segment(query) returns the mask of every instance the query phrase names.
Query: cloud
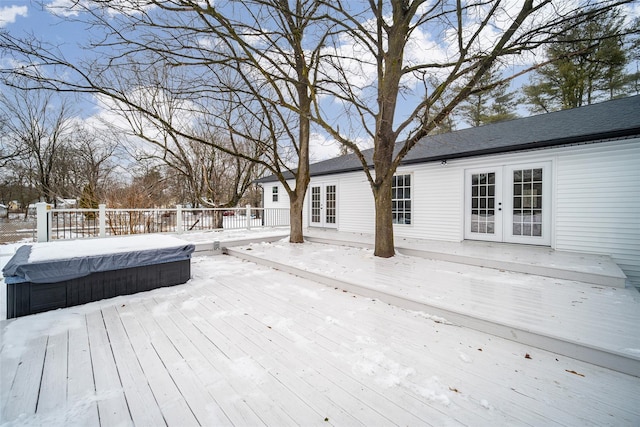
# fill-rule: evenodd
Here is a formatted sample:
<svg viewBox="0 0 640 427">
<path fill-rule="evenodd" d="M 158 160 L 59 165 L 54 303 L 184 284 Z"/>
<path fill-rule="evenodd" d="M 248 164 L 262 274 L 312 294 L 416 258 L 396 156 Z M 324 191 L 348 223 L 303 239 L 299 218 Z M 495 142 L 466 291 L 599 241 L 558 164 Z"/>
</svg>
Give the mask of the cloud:
<svg viewBox="0 0 640 427">
<path fill-rule="evenodd" d="M 334 139 L 330 139 L 325 135 L 317 133 L 312 133 L 310 136 L 310 142 L 309 146 L 311 163 L 313 163 L 335 157 L 339 156 L 340 146 Z"/>
<path fill-rule="evenodd" d="M 78 16 L 81 11 L 79 4 L 79 2 L 71 0 L 54 0 L 46 5 L 47 10 L 53 14 L 63 16 L 63 17 Z"/>
<path fill-rule="evenodd" d="M 156 7 L 147 0 L 111 0 L 110 2 L 98 6 L 107 12 L 111 16 L 122 14 L 137 15 Z M 53 0 L 46 4 L 46 9 L 54 15 L 65 17 L 74 17 L 78 16 L 85 11 L 91 9 L 97 8 L 87 0 Z"/>
<path fill-rule="evenodd" d="M 310 136 L 310 161 L 313 163 L 325 160 L 339 156 L 341 146 L 335 139 L 331 138 L 325 134 L 317 133 L 312 133 Z M 358 146 L 361 151 L 373 147 L 373 143 L 370 139 L 356 138 L 352 141 Z"/>
<path fill-rule="evenodd" d="M 6 6 L 0 7 L 0 28 L 15 22 L 18 16 L 27 17 L 28 11 L 28 6 L 21 6 L 13 5 L 11 6 Z"/>
</svg>

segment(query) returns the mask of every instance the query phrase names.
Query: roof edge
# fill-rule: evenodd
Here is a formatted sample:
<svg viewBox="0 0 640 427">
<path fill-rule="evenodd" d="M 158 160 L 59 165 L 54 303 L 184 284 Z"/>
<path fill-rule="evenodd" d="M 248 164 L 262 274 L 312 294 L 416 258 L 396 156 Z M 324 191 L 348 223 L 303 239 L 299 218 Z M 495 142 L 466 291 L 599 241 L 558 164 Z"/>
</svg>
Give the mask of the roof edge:
<svg viewBox="0 0 640 427">
<path fill-rule="evenodd" d="M 545 140 L 528 143 L 484 149 L 427 157 L 423 157 L 406 160 L 401 161 L 400 166 L 455 159 L 459 159 L 486 155 L 506 153 L 573 144 L 588 142 L 603 142 L 620 138 L 640 136 L 640 127 L 632 127 L 634 128 L 621 129 L 605 132 L 594 133 L 585 135 L 579 135 L 556 139 Z M 310 173 L 310 177 L 324 176 L 361 171 L 363 167 L 360 166 L 315 173 Z M 275 174 L 253 181 L 258 184 L 264 183 L 279 182 Z M 371 170 L 373 165 L 368 165 Z M 286 179 L 293 179 L 293 175 L 292 177 Z"/>
</svg>

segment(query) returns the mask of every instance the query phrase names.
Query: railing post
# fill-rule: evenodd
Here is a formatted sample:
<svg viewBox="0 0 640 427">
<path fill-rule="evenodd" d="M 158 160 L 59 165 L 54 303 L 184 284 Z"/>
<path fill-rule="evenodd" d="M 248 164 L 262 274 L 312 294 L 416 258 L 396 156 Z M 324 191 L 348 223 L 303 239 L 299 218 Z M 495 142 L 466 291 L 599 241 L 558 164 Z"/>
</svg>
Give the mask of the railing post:
<svg viewBox="0 0 640 427">
<path fill-rule="evenodd" d="M 37 202 L 36 205 L 36 224 L 37 232 L 36 234 L 37 242 L 48 242 L 50 239 L 50 229 L 49 212 L 50 206 L 45 202 Z"/>
<path fill-rule="evenodd" d="M 251 229 L 251 206 L 252 205 L 248 204 L 246 206 L 246 219 L 247 229 Z"/>
<path fill-rule="evenodd" d="M 103 238 L 106 237 L 106 204 L 99 204 L 99 237 Z"/>
<path fill-rule="evenodd" d="M 178 234 L 182 234 L 183 232 L 183 220 L 182 209 L 182 205 L 178 204 L 177 206 L 176 204 L 176 233 Z"/>
</svg>

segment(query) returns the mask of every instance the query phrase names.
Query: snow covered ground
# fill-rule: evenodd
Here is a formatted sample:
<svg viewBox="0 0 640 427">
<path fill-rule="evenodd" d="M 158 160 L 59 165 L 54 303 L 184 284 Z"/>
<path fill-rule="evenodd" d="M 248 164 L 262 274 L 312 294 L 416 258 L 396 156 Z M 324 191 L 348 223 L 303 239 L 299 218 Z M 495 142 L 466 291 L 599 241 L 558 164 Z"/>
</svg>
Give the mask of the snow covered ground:
<svg viewBox="0 0 640 427">
<path fill-rule="evenodd" d="M 192 279 L 186 284 L 0 322 L 0 425 L 88 425 L 100 421 L 102 425 L 154 423 L 216 425 L 543 425 L 640 425 L 640 379 L 455 325 L 428 312 L 408 310 L 227 256 L 197 256 L 192 259 Z M 185 240 L 202 241 L 250 238 L 257 232 L 238 231 L 231 237 L 206 233 L 180 236 Z M 323 253 L 300 253 L 294 263 L 315 264 Z M 75 365 L 70 357 L 90 354 L 93 362 Z M 5 259 L 13 251 L 9 246 L 0 246 L 0 258 Z M 253 245 L 253 250 L 274 250 L 268 245 Z M 408 259 L 400 256 L 391 262 L 406 264 Z M 87 383 L 80 392 L 77 385 Z"/>
<path fill-rule="evenodd" d="M 38 250 L 31 256 L 58 257 L 62 254 L 67 257 L 84 256 L 99 253 L 111 253 L 115 251 L 123 252 L 128 250 L 127 242 L 132 242 L 137 248 L 152 247 L 157 247 L 156 242 L 161 245 L 165 240 L 161 236 L 169 236 L 193 243 L 218 241 L 223 242 L 251 239 L 259 240 L 265 238 L 287 234 L 288 228 L 261 228 L 229 230 L 222 230 L 191 232 L 180 234 L 147 234 L 111 237 L 103 239 L 84 239 L 78 241 L 87 242 L 95 242 L 95 246 L 90 249 L 90 253 L 79 253 L 78 248 L 86 249 L 87 245 L 77 245 L 74 240 L 65 240 L 55 241 L 38 244 Z M 24 245 L 33 245 L 33 240 L 25 239 L 19 242 L 6 244 L 0 244 L 0 272 L 15 253 L 18 248 Z M 3 277 L 0 273 L 0 320 L 6 319 L 6 286 Z"/>
</svg>

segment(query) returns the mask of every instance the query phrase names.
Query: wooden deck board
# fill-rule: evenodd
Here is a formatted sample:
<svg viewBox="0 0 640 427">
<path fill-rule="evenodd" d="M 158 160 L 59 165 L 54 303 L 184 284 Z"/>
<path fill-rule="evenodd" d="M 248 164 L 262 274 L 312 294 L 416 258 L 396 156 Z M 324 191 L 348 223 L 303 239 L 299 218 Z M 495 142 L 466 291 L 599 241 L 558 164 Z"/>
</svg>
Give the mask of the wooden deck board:
<svg viewBox="0 0 640 427">
<path fill-rule="evenodd" d="M 328 389 L 326 383 L 338 378 L 346 380 L 345 373 L 328 369 L 320 360 L 314 360 L 314 355 L 298 346 L 298 350 L 304 353 L 304 357 L 297 356 L 292 358 L 284 349 L 297 343 L 278 340 L 275 331 L 267 325 L 260 322 L 252 316 L 253 307 L 244 306 L 248 314 L 235 317 L 220 317 L 221 321 L 226 324 L 225 329 L 235 330 L 235 337 L 244 336 L 245 339 L 234 339 L 248 355 L 261 350 L 270 355 L 275 354 L 278 358 L 265 356 L 260 358 L 259 363 L 270 373 L 276 373 L 278 380 L 286 390 L 282 397 L 296 393 L 295 400 L 303 396 L 311 397 L 322 389 L 324 383 L 324 390 Z M 321 421 L 325 418 L 327 408 L 331 408 L 331 419 L 338 419 L 351 423 L 354 416 L 363 423 L 370 425 L 398 412 L 398 408 L 383 401 L 378 401 L 376 405 L 368 404 L 356 396 L 368 393 L 363 384 L 350 383 L 343 381 L 342 386 L 338 391 L 333 384 L 332 391 L 338 395 L 329 401 L 319 398 L 316 403 L 311 399 L 304 400 L 305 405 L 313 406 L 316 412 L 315 417 L 299 420 L 306 425 L 313 419 Z M 216 308 L 233 308 L 233 304 L 223 300 L 226 298 L 216 293 L 216 307 L 210 305 L 206 307 L 215 315 Z M 403 416 L 410 417 L 409 421 L 425 423 L 424 419 L 419 419 L 403 414 Z M 306 379 L 309 374 L 317 376 L 312 380 Z M 316 381 L 320 381 L 320 390 L 316 389 Z M 316 371 L 318 366 L 324 367 L 320 372 Z M 358 416 L 358 406 L 363 408 Z M 337 406 L 338 412 L 332 411 Z"/>
<path fill-rule="evenodd" d="M 167 424 L 172 425 L 197 426 L 198 423 L 192 411 L 171 375 L 170 367 L 165 364 L 160 355 L 161 349 L 157 349 L 165 344 L 159 340 L 155 342 L 145 331 L 141 323 L 142 318 L 134 313 L 130 314 L 134 310 L 129 303 L 125 308 L 120 308 L 120 318 L 129 338 L 131 344 L 155 399 Z"/>
<path fill-rule="evenodd" d="M 319 420 L 320 415 L 315 412 L 296 396 L 290 394 L 289 390 L 285 388 L 274 373 L 266 369 L 262 361 L 263 357 L 257 358 L 246 352 L 244 348 L 246 337 L 229 327 L 222 317 L 214 317 L 212 322 L 208 320 L 211 312 L 202 304 L 207 302 L 203 300 L 195 307 L 195 311 L 202 321 L 198 322 L 201 329 L 216 345 L 221 346 L 225 349 L 225 354 L 229 357 L 226 361 L 226 368 L 232 376 L 240 376 L 251 385 L 243 390 L 246 395 L 247 402 L 266 424 L 286 425 L 315 424 L 312 420 Z M 271 394 L 281 396 L 282 398 L 265 406 L 262 398 Z"/>
<path fill-rule="evenodd" d="M 337 386 L 343 394 L 336 404 L 345 405 L 343 409 L 353 414 L 358 413 L 358 418 L 369 425 L 374 424 L 387 417 L 402 424 L 402 417 L 411 417 L 403 421 L 409 424 L 417 423 L 421 425 L 442 425 L 450 422 L 450 417 L 443 413 L 437 406 L 433 407 L 429 406 L 412 394 L 402 393 L 398 396 L 386 396 L 381 389 L 362 382 L 347 364 L 342 364 L 335 354 L 346 351 L 342 342 L 336 342 L 324 336 L 321 330 L 326 324 L 324 318 L 318 318 L 316 324 L 303 313 L 304 318 L 299 321 L 310 327 L 298 328 L 296 320 L 301 314 L 294 301 L 290 300 L 283 304 L 272 306 L 268 302 L 270 295 L 262 293 L 257 293 L 252 307 L 250 317 L 262 317 L 260 324 L 263 331 L 267 329 L 271 330 L 268 341 L 261 344 L 267 347 L 274 346 L 274 351 L 292 346 L 307 348 L 304 358 L 288 358 L 289 364 L 308 375 L 309 367 L 316 367 L 309 382 L 322 381 L 324 387 L 335 391 Z M 333 356 L 327 360 L 319 360 L 316 356 L 317 351 Z M 354 405 L 363 395 L 368 397 L 358 405 Z M 256 311 L 268 306 L 269 311 Z M 224 280 L 219 280 L 218 285 L 225 285 Z M 367 405 L 366 401 L 374 401 L 374 405 Z M 315 331 L 310 334 L 309 329 Z M 233 291 L 231 286 L 226 286 Z"/>
<path fill-rule="evenodd" d="M 345 286 L 349 289 L 364 291 L 364 295 L 380 297 L 408 308 L 417 309 L 421 305 L 438 313 L 461 316 L 469 327 L 476 319 L 489 325 L 483 331 L 503 336 L 511 329 L 516 333 L 531 334 L 530 342 L 544 340 L 542 345 L 579 346 L 564 349 L 575 357 L 586 349 L 592 351 L 587 359 L 595 362 L 605 356 L 606 362 L 623 370 L 640 372 L 640 335 L 632 333 L 640 322 L 640 294 L 634 289 L 624 289 L 591 285 L 572 281 L 439 261 L 400 256 L 389 259 L 380 259 L 361 249 L 354 248 L 338 249 L 330 245 L 308 243 L 300 246 L 260 244 L 245 248 L 235 248 L 229 251 L 246 259 L 263 259 L 267 264 L 330 285 Z M 309 254 L 313 254 L 314 263 L 308 263 Z M 558 347 L 552 350 L 560 352 L 562 347 Z"/>
<path fill-rule="evenodd" d="M 375 364 L 382 355 L 376 350 L 367 350 L 368 331 L 359 328 L 357 320 L 350 324 L 342 324 L 337 327 L 330 323 L 326 325 L 325 318 L 319 317 L 317 321 L 317 332 L 310 341 L 316 346 L 321 346 L 325 352 L 333 355 L 340 354 L 344 360 L 349 360 L 348 354 L 361 354 L 361 358 L 368 363 Z M 410 367 L 414 360 L 420 359 L 424 363 L 428 363 L 428 357 L 423 351 L 407 352 L 407 344 L 418 337 L 404 331 L 402 335 L 405 342 L 395 346 L 388 345 L 386 340 L 384 357 L 392 359 L 383 363 L 394 365 L 401 363 L 396 369 L 402 372 L 401 366 Z M 432 408 L 421 402 L 419 406 L 413 408 L 409 407 L 411 400 L 411 395 L 402 395 L 397 399 L 397 403 L 403 406 L 399 409 L 405 412 L 419 411 L 424 417 L 429 409 L 433 409 L 420 423 L 432 422 L 436 425 L 442 425 L 445 421 L 439 417 L 437 404 Z M 462 400 L 451 405 L 459 409 L 453 411 L 462 423 L 471 424 L 483 419 L 485 415 L 481 407 Z M 287 310 L 274 311 L 283 304 L 275 305 L 271 314 L 266 314 L 273 322 L 277 323 L 280 316 L 285 316 L 280 321 L 285 320 L 291 313 L 293 319 L 298 316 L 305 316 L 304 322 L 305 326 L 311 322 L 308 316 L 314 312 L 306 308 L 293 313 L 296 303 L 290 300 L 286 306 Z M 529 404 L 518 406 L 511 405 L 507 408 L 503 408 L 504 416 L 503 423 L 516 421 L 518 414 L 527 414 L 527 419 L 531 420 L 533 414 L 528 410 Z M 252 307 L 264 307 L 268 304 L 269 294 L 258 292 L 250 294 L 257 304 Z M 287 322 L 286 332 L 298 335 L 297 322 Z M 345 366 L 337 376 L 348 376 L 352 375 L 348 366 Z M 413 391 L 420 390 L 422 386 L 418 380 L 412 386 Z M 433 361 L 432 365 L 442 368 L 444 360 Z M 379 318 L 375 320 L 385 324 L 392 319 L 386 318 Z M 435 400 L 445 397 L 427 394 L 427 399 L 431 398 Z M 548 416 L 538 418 L 538 422 L 548 421 Z M 516 418 L 512 418 L 506 414 L 510 412 L 516 414 Z M 480 387 L 495 386 L 481 382 Z M 384 370 L 386 366 L 377 366 L 376 369 Z M 424 329 L 424 325 L 418 325 L 418 330 Z M 444 391 L 450 392 L 449 387 L 444 386 Z M 426 382 L 432 378 L 420 378 Z M 224 284 L 224 280 L 219 280 L 219 284 Z M 345 297 L 354 297 L 351 293 Z M 438 377 L 443 376 L 442 369 Z M 379 343 L 372 342 L 373 347 Z M 339 312 L 331 314 L 339 316 Z M 381 388 L 377 392 L 384 392 Z M 513 403 L 507 399 L 508 404 Z M 394 347 L 401 351 L 395 351 Z M 389 376 L 396 374 L 391 372 Z"/>
<path fill-rule="evenodd" d="M 230 425 L 230 420 L 219 407 L 212 395 L 210 395 L 205 385 L 191 368 L 187 360 L 189 354 L 185 352 L 171 340 L 169 333 L 176 332 L 172 322 L 168 321 L 168 315 L 153 315 L 153 308 L 158 306 L 152 301 L 147 301 L 143 304 L 137 305 L 136 315 L 140 322 L 147 332 L 161 360 L 200 425 Z"/>
<path fill-rule="evenodd" d="M 68 345 L 68 331 L 49 336 L 46 350 L 45 361 L 43 369 L 37 408 L 36 413 L 48 413 L 66 406 L 67 391 Z"/>
<path fill-rule="evenodd" d="M 1 344 L 2 379 L 12 379 L 9 389 L 2 383 L 0 424 L 140 425 L 388 425 L 637 425 L 640 421 L 640 379 L 444 322 L 425 313 L 407 310 L 228 257 L 195 258 L 192 281 L 185 285 L 92 304 L 56 313 L 64 327 L 46 329 L 19 346 L 11 339 Z M 3 330 L 28 323 L 29 318 L 1 323 Z M 63 322 L 65 316 L 81 317 L 82 322 Z M 65 365 L 66 375 L 57 369 Z M 518 297 L 528 299 L 528 291 Z"/>
<path fill-rule="evenodd" d="M 41 336 L 27 343 L 19 363 L 14 365 L 16 369 L 12 382 L 1 385 L 8 388 L 8 392 L 2 394 L 6 397 L 1 406 L 2 410 L 0 420 L 12 420 L 22 416 L 32 414 L 36 411 L 42 374 L 48 339 L 48 336 Z"/>
<path fill-rule="evenodd" d="M 65 423 L 70 424 L 74 422 L 82 426 L 92 426 L 99 425 L 99 418 L 96 398 L 96 391 L 95 387 L 87 326 L 86 322 L 83 322 L 79 328 L 71 328 L 68 332 L 69 347 L 68 354 L 68 366 L 72 368 L 67 370 L 67 403 L 68 407 L 72 408 L 71 415 L 74 419 L 68 420 L 65 416 Z"/>
<path fill-rule="evenodd" d="M 86 315 L 90 352 L 92 363 L 92 373 L 95 383 L 95 388 L 100 424 L 104 426 L 115 425 L 131 419 L 129 411 L 120 380 L 117 367 L 114 359 L 101 311 L 97 310 Z"/>
<path fill-rule="evenodd" d="M 107 307 L 102 310 L 105 326 L 108 332 L 110 343 L 118 370 L 119 376 L 127 402 L 133 423 L 137 425 L 160 426 L 166 424 L 153 394 L 148 384 L 147 379 L 140 365 L 134 350 L 115 307 Z"/>
<path fill-rule="evenodd" d="M 574 400 L 573 404 L 566 405 L 565 400 L 565 387 L 560 387 L 559 384 L 576 380 L 575 387 L 581 387 L 580 384 L 586 382 L 578 376 L 567 372 L 567 370 L 572 371 L 583 364 L 572 359 L 568 359 L 564 357 L 560 357 L 558 363 L 560 366 L 552 371 L 547 373 L 547 378 L 538 387 L 549 387 L 549 397 L 550 403 L 538 403 L 539 410 L 543 413 L 552 412 L 553 405 L 557 405 L 560 414 L 568 412 L 567 410 L 580 413 L 580 408 L 584 406 L 584 402 L 579 400 Z M 381 333 L 388 332 L 385 336 L 385 338 L 392 341 L 394 336 L 402 337 L 402 340 L 398 343 L 398 347 L 402 349 L 402 353 L 406 354 L 407 348 L 412 346 L 412 340 L 407 340 L 407 334 L 406 329 L 412 329 L 410 320 L 402 318 L 400 327 L 396 329 L 389 328 L 390 324 L 389 322 L 393 322 L 393 318 L 386 320 L 377 318 L 376 320 L 384 324 L 384 328 L 377 332 Z M 489 361 L 492 359 L 487 359 L 488 364 L 480 369 L 476 366 L 468 365 L 470 369 L 461 376 L 473 375 L 474 373 L 491 372 L 491 367 L 494 363 Z M 534 363 L 524 358 L 524 354 L 520 354 L 516 356 L 503 351 L 498 360 L 502 360 L 510 356 L 516 363 Z M 355 321 L 346 325 L 342 325 L 337 329 L 327 332 L 328 336 L 334 339 L 343 331 L 360 323 Z M 617 397 L 618 401 L 623 402 L 629 397 L 625 395 L 625 387 L 611 390 L 615 403 Z M 598 396 L 601 392 L 597 387 L 588 389 L 594 393 L 588 397 L 593 399 L 596 408 L 601 404 Z M 548 353 L 528 346 L 526 351 L 536 355 L 541 354 L 546 354 L 547 359 L 553 356 Z M 434 366 L 439 366 L 446 365 L 452 358 L 441 358 L 438 360 L 434 361 Z M 252 293 L 253 296 L 263 303 L 269 298 L 269 294 L 257 295 L 257 293 Z M 500 383 L 504 379 L 501 377 L 489 381 L 486 387 L 496 387 L 497 384 L 491 383 Z M 637 416 L 637 412 L 632 411 L 627 413 L 628 419 L 633 419 Z M 515 384 L 520 384 L 516 370 L 516 375 L 512 376 L 511 381 Z M 505 364 L 504 369 L 508 377 L 513 368 Z M 300 312 L 308 315 L 314 311 L 306 307 Z M 322 305 L 322 312 L 332 311 L 330 306 L 326 306 Z M 522 407 L 527 408 L 531 406 L 531 402 L 523 401 Z M 527 391 L 518 386 L 518 393 L 523 394 Z M 534 388 L 529 394 L 539 394 L 539 390 Z M 481 353 L 483 356 L 492 354 L 487 352 L 487 347 L 484 346 L 485 352 Z M 282 302 L 287 304 L 288 308 L 292 307 L 288 299 Z M 619 378 L 623 379 L 628 378 L 626 375 L 620 374 Z M 304 324 L 309 323 L 309 318 L 305 318 Z M 414 328 L 420 330 L 420 326 L 415 324 Z M 414 357 L 422 357 L 419 353 Z M 477 348 L 482 346 L 473 347 L 477 352 Z M 603 372 L 609 372 L 608 370 L 602 369 Z M 299 280 L 304 283 L 304 278 Z M 338 316 L 337 311 L 334 315 Z M 421 351 L 418 347 L 417 352 Z M 558 358 L 555 355 L 553 359 Z M 475 380 L 470 383 L 474 384 Z"/>
<path fill-rule="evenodd" d="M 174 315 L 163 320 L 174 322 L 175 328 L 168 326 L 167 330 L 174 332 L 170 335 L 175 344 L 190 356 L 186 359 L 198 376 L 205 384 L 207 388 L 221 408 L 234 425 L 256 425 L 265 424 L 262 420 L 241 395 L 254 386 L 248 381 L 228 381 L 222 368 L 226 365 L 227 355 L 218 348 L 191 320 L 186 317 L 183 310 L 172 301 Z"/>
</svg>

